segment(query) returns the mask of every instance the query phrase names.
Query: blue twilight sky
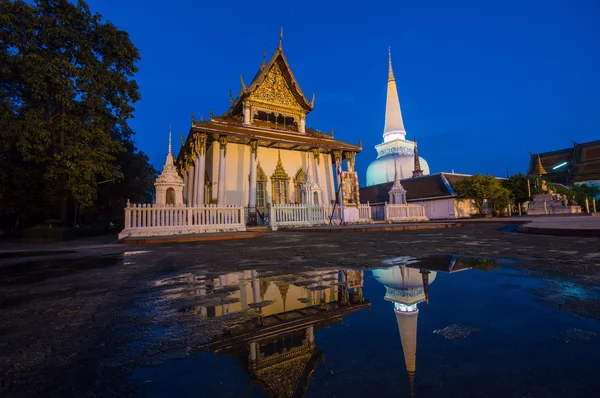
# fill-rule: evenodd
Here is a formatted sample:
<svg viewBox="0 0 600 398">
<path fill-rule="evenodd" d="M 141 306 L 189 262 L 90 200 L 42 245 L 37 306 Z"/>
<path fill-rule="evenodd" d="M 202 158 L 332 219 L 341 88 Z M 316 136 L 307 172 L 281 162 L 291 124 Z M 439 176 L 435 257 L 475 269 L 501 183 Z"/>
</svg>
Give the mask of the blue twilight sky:
<svg viewBox="0 0 600 398">
<path fill-rule="evenodd" d="M 229 89 L 238 94 L 240 72 L 248 85 L 261 63 L 264 45 L 270 58 L 278 43 L 280 24 L 284 26 L 283 50 L 306 97 L 316 94 L 315 109 L 307 118 L 307 125 L 324 131 L 335 130 L 335 138 L 353 143 L 363 141 L 363 152 L 356 158 L 362 186 L 367 165 L 377 156 L 373 146 L 382 141 L 387 77 L 387 49 L 390 45 L 407 137 L 417 136 L 421 156 L 428 160 L 432 172 L 489 173 L 500 176 L 527 169 L 528 151 L 541 152 L 571 146 L 570 138 L 579 142 L 600 139 L 598 120 L 600 105 L 600 4 L 597 0 L 506 0 L 494 2 L 477 0 L 347 1 L 299 1 L 87 0 L 91 8 L 127 32 L 142 54 L 137 77 L 142 96 L 131 124 L 136 133 L 136 142 L 157 167 L 162 167 L 166 153 L 169 124 L 173 126 L 175 152 L 179 147 L 179 134 L 188 134 L 191 115 L 208 117 L 210 108 L 219 115 L 229 107 Z"/>
</svg>

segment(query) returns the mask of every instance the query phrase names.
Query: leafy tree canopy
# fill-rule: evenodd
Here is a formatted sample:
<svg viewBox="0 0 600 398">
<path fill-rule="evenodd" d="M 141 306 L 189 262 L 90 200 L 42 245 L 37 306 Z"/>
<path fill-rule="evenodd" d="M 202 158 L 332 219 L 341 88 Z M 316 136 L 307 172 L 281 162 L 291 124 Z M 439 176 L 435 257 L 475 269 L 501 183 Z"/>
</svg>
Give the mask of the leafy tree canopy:
<svg viewBox="0 0 600 398">
<path fill-rule="evenodd" d="M 131 141 L 133 133 L 127 122 L 133 115 L 133 105 L 140 97 L 137 84 L 133 77 L 137 70 L 135 63 L 140 59 L 138 51 L 129 38 L 128 34 L 90 11 L 85 2 L 81 0 L 74 4 L 66 0 L 35 0 L 32 5 L 20 0 L 0 0 L 0 132 L 2 139 L 0 150 L 0 180 L 2 184 L 0 217 L 9 218 L 33 216 L 60 208 L 62 217 L 66 222 L 69 199 L 83 208 L 92 206 L 98 195 L 98 182 L 109 180 L 121 182 L 126 179 L 119 154 L 146 157 L 137 152 Z"/>
<path fill-rule="evenodd" d="M 479 214 L 483 214 L 485 207 L 484 206 L 486 199 L 494 210 L 501 211 L 509 205 L 511 201 L 510 192 L 502 186 L 499 180 L 490 175 L 485 175 L 477 174 L 464 179 L 458 182 L 455 187 L 457 196 L 462 199 L 472 199 L 475 207 Z"/>
</svg>

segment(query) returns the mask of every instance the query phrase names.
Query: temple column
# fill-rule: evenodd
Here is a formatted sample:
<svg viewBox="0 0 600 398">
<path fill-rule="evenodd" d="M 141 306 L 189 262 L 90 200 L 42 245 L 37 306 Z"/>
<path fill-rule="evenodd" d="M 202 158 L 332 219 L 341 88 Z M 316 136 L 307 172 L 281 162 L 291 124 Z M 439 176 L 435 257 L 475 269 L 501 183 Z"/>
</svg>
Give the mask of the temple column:
<svg viewBox="0 0 600 398">
<path fill-rule="evenodd" d="M 307 330 L 307 334 L 309 345 L 310 347 L 314 347 L 314 326 L 310 326 Z"/>
<path fill-rule="evenodd" d="M 246 105 L 246 106 L 243 107 L 243 123 L 246 124 L 251 124 L 251 112 L 250 107 Z"/>
<path fill-rule="evenodd" d="M 336 189 L 337 187 L 336 193 L 340 193 L 337 196 L 337 200 L 340 207 L 343 203 L 341 184 L 342 184 L 341 177 L 342 152 L 343 151 L 336 150 L 332 152 L 334 153 L 333 154 L 336 172 L 335 170 L 337 185 Z"/>
<path fill-rule="evenodd" d="M 189 166 L 188 173 L 189 173 L 188 180 L 188 188 L 187 192 L 188 198 L 188 206 L 194 206 L 195 180 L 195 164 L 193 164 Z"/>
<path fill-rule="evenodd" d="M 185 205 L 189 206 L 188 199 L 188 179 L 189 175 L 188 171 L 184 171 L 183 179 L 184 181 L 183 200 Z"/>
<path fill-rule="evenodd" d="M 251 148 L 250 159 L 250 172 L 249 191 L 249 195 L 248 208 L 249 216 L 248 225 L 257 225 L 256 204 L 256 200 L 257 158 L 258 141 L 253 139 L 250 143 Z"/>
<path fill-rule="evenodd" d="M 195 182 L 195 188 L 196 193 L 194 196 L 194 206 L 197 207 L 205 205 L 205 157 L 207 137 L 206 134 L 200 134 L 197 138 L 197 146 L 199 151 L 197 155 L 196 169 L 197 169 L 196 177 Z"/>
<path fill-rule="evenodd" d="M 315 171 L 315 178 L 316 184 L 320 186 L 320 178 L 318 170 L 319 170 L 320 160 L 320 148 L 314 148 L 312 149 L 313 157 L 313 168 Z"/>
<path fill-rule="evenodd" d="M 249 356 L 250 368 L 253 369 L 256 367 L 257 357 L 257 353 L 258 349 L 257 344 L 256 342 L 250 342 L 249 345 Z"/>
<path fill-rule="evenodd" d="M 304 133 L 305 133 L 305 128 L 306 120 L 304 116 L 303 115 L 300 119 L 299 130 L 299 132 Z"/>
<path fill-rule="evenodd" d="M 219 167 L 218 179 L 217 202 L 218 206 L 225 206 L 225 186 L 226 160 L 226 156 L 227 136 L 223 135 L 219 137 L 220 150 Z"/>
</svg>

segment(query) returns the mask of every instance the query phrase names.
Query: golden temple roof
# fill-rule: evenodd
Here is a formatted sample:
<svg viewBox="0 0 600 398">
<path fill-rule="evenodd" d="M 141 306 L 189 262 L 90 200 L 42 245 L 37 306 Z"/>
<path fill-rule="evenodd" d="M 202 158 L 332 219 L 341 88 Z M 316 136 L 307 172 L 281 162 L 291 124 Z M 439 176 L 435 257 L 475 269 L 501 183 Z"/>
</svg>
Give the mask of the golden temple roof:
<svg viewBox="0 0 600 398">
<path fill-rule="evenodd" d="M 253 94 L 258 94 L 264 83 L 267 83 L 267 77 L 275 79 L 276 75 L 280 74 L 285 82 L 287 87 L 282 87 L 282 89 L 287 89 L 291 93 L 296 104 L 289 104 L 290 97 L 287 100 L 289 105 L 296 105 L 301 108 L 304 113 L 312 111 L 314 104 L 314 95 L 312 101 L 308 101 L 300 88 L 298 83 L 292 72 L 288 62 L 283 52 L 280 41 L 280 44 L 267 64 L 262 63 L 250 85 L 246 88 L 242 78 L 240 92 L 237 97 L 233 102 L 231 108 L 223 115 L 226 116 L 241 114 L 242 110 L 242 105 L 244 101 L 253 97 Z"/>
<path fill-rule="evenodd" d="M 532 174 L 541 176 L 547 174 L 547 173 L 542 164 L 541 159 L 539 153 L 537 156 L 537 161 L 531 173 Z"/>
</svg>

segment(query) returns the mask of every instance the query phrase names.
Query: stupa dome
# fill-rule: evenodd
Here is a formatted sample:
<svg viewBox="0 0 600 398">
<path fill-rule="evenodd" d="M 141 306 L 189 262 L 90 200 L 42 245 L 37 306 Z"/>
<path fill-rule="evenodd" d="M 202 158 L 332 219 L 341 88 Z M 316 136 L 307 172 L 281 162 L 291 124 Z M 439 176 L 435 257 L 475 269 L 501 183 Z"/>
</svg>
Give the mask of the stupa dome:
<svg viewBox="0 0 600 398">
<path fill-rule="evenodd" d="M 389 268 L 373 270 L 373 274 L 378 282 L 389 288 L 400 290 L 423 288 L 423 276 L 418 268 L 412 268 L 404 266 L 395 266 Z M 435 280 L 437 272 L 433 271 L 429 275 L 429 284 L 432 284 Z"/>
<path fill-rule="evenodd" d="M 398 153 L 383 156 L 376 159 L 368 166 L 366 174 L 366 186 L 375 185 L 394 181 L 395 169 L 397 170 L 400 179 L 411 178 L 413 173 L 414 165 L 414 155 L 396 154 Z M 419 156 L 421 168 L 423 172 L 423 175 L 428 175 L 430 172 L 428 164 L 425 159 Z"/>
</svg>

